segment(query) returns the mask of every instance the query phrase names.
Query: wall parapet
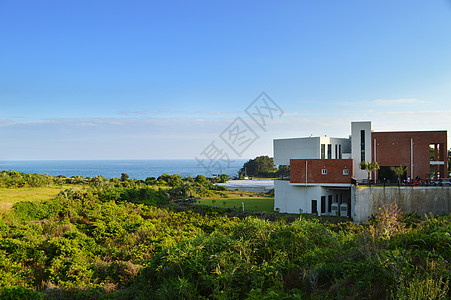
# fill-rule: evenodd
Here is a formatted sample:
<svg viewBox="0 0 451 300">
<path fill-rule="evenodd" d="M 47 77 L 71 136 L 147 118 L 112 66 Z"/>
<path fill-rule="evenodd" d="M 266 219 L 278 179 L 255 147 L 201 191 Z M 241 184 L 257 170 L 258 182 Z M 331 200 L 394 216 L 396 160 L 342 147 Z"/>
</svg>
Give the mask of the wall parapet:
<svg viewBox="0 0 451 300">
<path fill-rule="evenodd" d="M 408 186 L 392 187 L 361 187 L 357 186 L 352 188 L 353 195 L 351 207 L 353 220 L 358 222 L 363 221 L 367 221 L 370 216 L 376 213 L 385 205 L 389 205 L 395 200 L 402 212 L 409 213 L 415 212 L 422 217 L 426 215 L 445 215 L 451 213 L 451 187 L 417 187 L 413 188 Z"/>
</svg>

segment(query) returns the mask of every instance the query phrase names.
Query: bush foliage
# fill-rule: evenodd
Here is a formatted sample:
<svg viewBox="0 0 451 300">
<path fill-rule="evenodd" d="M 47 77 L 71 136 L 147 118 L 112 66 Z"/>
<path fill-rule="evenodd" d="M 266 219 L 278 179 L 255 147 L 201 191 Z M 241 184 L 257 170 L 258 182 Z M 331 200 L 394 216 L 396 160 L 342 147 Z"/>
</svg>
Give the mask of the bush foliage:
<svg viewBox="0 0 451 300">
<path fill-rule="evenodd" d="M 174 211 L 167 198 L 180 193 L 176 188 L 185 187 L 185 194 L 198 192 L 196 188 L 215 193 L 220 192 L 203 177 L 178 181 L 177 177 L 166 177 L 161 185 L 155 183 L 162 180 L 147 180 L 150 184 L 133 181 L 124 177 L 122 182 L 104 182 L 99 178 L 63 191 L 54 199 L 40 202 L 17 202 L 11 211 L 0 217 L 0 299 L 88 299 L 115 298 L 122 299 L 141 298 L 164 299 L 400 299 L 445 299 L 450 297 L 449 285 L 451 274 L 451 215 L 431 218 L 421 221 L 413 215 L 403 216 L 395 205 L 385 208 L 367 224 L 358 225 L 351 222 L 333 224 L 321 223 L 315 218 L 298 218 L 293 223 L 283 219 L 272 221 L 251 217 L 240 219 L 226 216 L 214 211 L 198 213 L 193 210 Z"/>
</svg>

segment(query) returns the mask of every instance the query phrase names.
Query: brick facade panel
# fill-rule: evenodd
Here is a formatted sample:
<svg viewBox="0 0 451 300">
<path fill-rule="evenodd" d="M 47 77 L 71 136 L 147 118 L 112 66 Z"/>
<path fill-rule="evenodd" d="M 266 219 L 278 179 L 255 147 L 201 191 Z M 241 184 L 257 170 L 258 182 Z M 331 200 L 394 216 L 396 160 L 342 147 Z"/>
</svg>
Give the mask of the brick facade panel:
<svg viewBox="0 0 451 300">
<path fill-rule="evenodd" d="M 353 159 L 290 159 L 290 183 L 306 183 L 306 168 L 307 170 L 307 183 L 339 183 L 350 184 L 353 176 Z M 343 175 L 343 170 L 348 168 L 348 175 Z M 327 169 L 327 174 L 322 174 L 322 169 Z"/>
<path fill-rule="evenodd" d="M 413 140 L 413 178 L 418 176 L 424 180 L 430 171 L 430 156 L 429 144 L 439 144 L 442 150 L 437 160 L 445 161 L 445 165 L 438 168 L 441 174 L 447 174 L 447 131 L 411 131 L 409 132 L 372 132 L 372 156 L 374 160 L 378 162 L 380 166 L 398 166 L 402 165 L 407 167 L 407 175 L 411 177 L 411 140 Z"/>
</svg>

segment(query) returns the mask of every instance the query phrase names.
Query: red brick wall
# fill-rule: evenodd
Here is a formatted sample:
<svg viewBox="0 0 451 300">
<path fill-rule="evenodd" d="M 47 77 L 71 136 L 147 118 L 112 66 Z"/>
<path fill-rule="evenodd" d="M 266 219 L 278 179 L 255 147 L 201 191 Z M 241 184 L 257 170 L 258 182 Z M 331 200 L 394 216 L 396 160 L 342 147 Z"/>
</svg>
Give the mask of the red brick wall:
<svg viewBox="0 0 451 300">
<path fill-rule="evenodd" d="M 306 173 L 306 160 L 307 162 L 307 183 L 351 183 L 351 178 L 353 175 L 353 159 L 290 159 L 290 183 L 305 183 L 306 181 L 305 177 Z M 343 169 L 349 169 L 349 175 L 343 175 Z M 322 174 L 322 169 L 327 169 L 327 175 Z"/>
<path fill-rule="evenodd" d="M 372 132 L 372 157 L 378 162 L 380 166 L 398 166 L 402 165 L 407 166 L 407 176 L 411 176 L 411 138 L 414 141 L 413 146 L 413 179 L 417 176 L 424 180 L 430 170 L 429 144 L 440 144 L 441 156 L 438 160 L 445 160 L 445 165 L 439 167 L 440 174 L 447 174 L 447 131 L 412 131 L 410 132 Z M 376 149 L 374 147 L 376 139 Z"/>
</svg>

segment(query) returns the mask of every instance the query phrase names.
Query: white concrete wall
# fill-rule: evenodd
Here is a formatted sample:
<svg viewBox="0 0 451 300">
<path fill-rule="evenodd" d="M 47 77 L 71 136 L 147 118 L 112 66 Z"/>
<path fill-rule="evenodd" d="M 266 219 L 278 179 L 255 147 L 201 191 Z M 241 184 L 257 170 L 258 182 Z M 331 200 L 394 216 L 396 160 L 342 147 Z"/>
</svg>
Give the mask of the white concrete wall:
<svg viewBox="0 0 451 300">
<path fill-rule="evenodd" d="M 289 159 L 317 159 L 321 158 L 321 143 L 326 145 L 325 157 L 328 158 L 328 144 L 332 144 L 332 158 L 336 160 L 335 153 L 335 145 L 341 145 L 342 153 L 351 153 L 351 143 L 350 139 L 346 138 L 315 137 L 309 137 L 305 138 L 279 139 L 273 140 L 274 160 L 275 165 L 289 165 Z M 341 157 L 346 158 L 346 155 Z"/>
<path fill-rule="evenodd" d="M 299 213 L 302 208 L 303 213 L 312 213 L 312 200 L 317 200 L 317 210 L 319 215 L 321 214 L 326 215 L 329 214 L 328 209 L 329 195 L 333 196 L 331 204 L 337 200 L 336 195 L 340 195 L 337 198 L 347 204 L 350 197 L 349 191 L 344 190 L 331 187 L 321 186 L 313 186 L 291 185 L 289 181 L 279 180 L 275 180 L 275 190 L 274 209 L 279 208 L 281 213 Z M 321 197 L 326 196 L 325 208 L 325 212 L 321 213 Z"/>
<path fill-rule="evenodd" d="M 299 213 L 301 208 L 304 213 L 311 213 L 312 209 L 311 204 L 311 200 L 317 200 L 317 206 L 318 212 L 320 212 L 321 196 L 323 188 L 320 186 L 298 186 L 290 185 L 290 181 L 279 180 L 275 180 L 275 190 L 274 209 L 279 208 L 281 213 Z"/>
<path fill-rule="evenodd" d="M 423 218 L 425 214 L 444 215 L 451 213 L 451 187 L 351 187 L 351 216 L 355 222 L 360 222 L 367 221 L 370 216 L 379 212 L 379 208 L 385 205 L 389 205 L 392 201 L 396 201 L 400 209 L 404 212 L 408 213 L 415 212 Z M 333 195 L 333 202 L 336 199 L 335 194 L 343 194 L 343 201 L 347 201 L 349 193 L 345 191 L 335 190 L 321 186 L 301 186 L 291 185 L 289 181 L 275 180 L 275 190 L 274 209 L 279 208 L 281 213 L 299 213 L 300 208 L 305 213 L 311 213 L 312 209 L 311 205 L 313 200 L 317 200 L 317 205 L 318 213 L 321 213 L 321 196 L 326 196 L 326 213 L 329 195 Z"/>
<path fill-rule="evenodd" d="M 332 153 L 333 151 L 332 157 L 333 159 L 337 159 L 340 157 L 336 157 L 335 154 L 335 145 L 341 145 L 342 159 L 344 159 L 346 155 L 343 154 L 351 153 L 351 140 L 348 138 L 330 138 L 330 144 L 332 144 Z"/>
<path fill-rule="evenodd" d="M 385 205 L 389 205 L 392 201 L 396 201 L 399 207 L 403 212 L 408 213 L 415 212 L 423 218 L 425 214 L 442 215 L 451 213 L 451 187 L 413 187 L 403 186 L 401 187 L 358 187 L 352 188 L 354 195 L 352 198 L 352 217 L 354 221 L 366 221 L 373 214 L 379 212 L 379 208 Z"/>
<path fill-rule="evenodd" d="M 352 159 L 352 154 L 350 153 L 343 153 L 342 158 L 343 159 Z"/>
<path fill-rule="evenodd" d="M 274 158 L 274 165 L 289 165 L 290 159 L 316 159 L 320 158 L 320 137 L 309 137 L 307 138 L 278 139 L 273 140 Z"/>
<path fill-rule="evenodd" d="M 371 152 L 372 147 L 371 146 L 372 143 L 371 138 L 371 122 L 367 121 L 362 122 L 351 122 L 351 146 L 352 158 L 354 161 L 354 176 L 357 180 L 368 179 L 368 174 L 365 170 L 361 170 L 360 166 L 361 158 L 361 130 L 365 130 L 365 161 L 370 162 L 372 161 Z"/>
<path fill-rule="evenodd" d="M 330 138 L 328 137 L 319 137 L 320 141 L 320 145 L 319 152 L 320 150 L 319 156 L 320 154 L 319 158 L 323 158 L 321 156 L 321 144 L 324 144 L 325 146 L 325 155 L 324 159 L 327 159 L 328 157 L 328 144 L 330 144 Z"/>
</svg>

